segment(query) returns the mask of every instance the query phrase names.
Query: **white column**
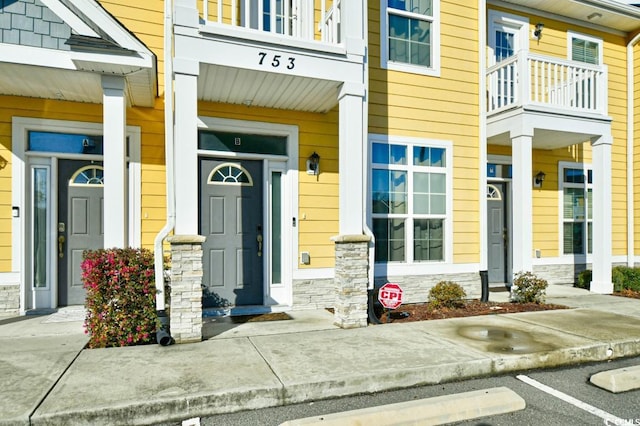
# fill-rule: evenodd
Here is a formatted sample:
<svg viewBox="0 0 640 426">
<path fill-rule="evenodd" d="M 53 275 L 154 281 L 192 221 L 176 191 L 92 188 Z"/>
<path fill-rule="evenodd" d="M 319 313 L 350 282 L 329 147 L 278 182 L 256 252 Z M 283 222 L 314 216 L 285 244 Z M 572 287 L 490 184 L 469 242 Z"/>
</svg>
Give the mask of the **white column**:
<svg viewBox="0 0 640 426">
<path fill-rule="evenodd" d="M 521 135 L 512 138 L 512 163 L 513 167 L 512 186 L 512 241 L 513 245 L 512 250 L 513 264 L 512 273 L 532 271 L 532 147 L 532 135 Z"/>
<path fill-rule="evenodd" d="M 362 0 L 351 0 L 341 2 L 341 17 L 342 25 L 340 25 L 342 31 L 341 40 L 346 40 L 347 48 L 349 50 L 353 50 L 349 47 L 354 43 L 364 46 L 362 42 L 366 37 L 366 12 L 367 2 Z"/>
<path fill-rule="evenodd" d="M 196 3 L 196 0 L 174 0 L 174 20 L 175 24 L 179 26 L 196 27 L 199 25 L 199 14 Z"/>
<path fill-rule="evenodd" d="M 612 204 L 611 193 L 612 189 L 611 170 L 611 152 L 612 138 L 610 133 L 592 141 L 593 188 L 592 197 L 593 215 L 592 230 L 592 274 L 591 291 L 596 293 L 609 294 L 613 292 L 613 286 L 611 278 L 612 252 Z"/>
<path fill-rule="evenodd" d="M 104 148 L 104 243 L 104 248 L 118 247 L 122 248 L 127 246 L 126 171 L 126 114 L 125 81 L 123 77 L 106 75 L 102 77 L 103 101 L 103 126 Z"/>
<path fill-rule="evenodd" d="M 364 202 L 367 192 L 364 186 L 364 176 L 367 171 L 364 167 L 363 148 L 367 142 L 363 132 L 364 96 L 364 89 L 362 85 L 350 83 L 344 83 L 339 98 L 339 174 L 340 178 L 339 185 L 339 229 L 340 235 L 358 235 L 364 232 L 363 213 L 365 206 Z"/>
<path fill-rule="evenodd" d="M 198 174 L 197 143 L 198 130 L 197 121 L 197 83 L 199 64 L 195 61 L 175 59 L 174 63 L 175 77 L 174 89 L 175 95 L 175 168 L 175 188 L 176 214 L 175 235 L 198 235 Z"/>
</svg>

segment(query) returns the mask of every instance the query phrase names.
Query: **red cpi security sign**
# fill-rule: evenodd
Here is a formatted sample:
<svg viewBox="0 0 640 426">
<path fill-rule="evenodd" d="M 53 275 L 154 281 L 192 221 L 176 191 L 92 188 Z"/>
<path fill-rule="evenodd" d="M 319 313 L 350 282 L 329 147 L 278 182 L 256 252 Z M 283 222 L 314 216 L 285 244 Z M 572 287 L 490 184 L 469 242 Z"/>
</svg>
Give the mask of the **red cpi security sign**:
<svg viewBox="0 0 640 426">
<path fill-rule="evenodd" d="M 402 304 L 402 295 L 403 291 L 399 285 L 391 283 L 387 283 L 381 287 L 378 294 L 378 299 L 382 305 L 384 307 L 388 309 L 395 309 Z"/>
</svg>

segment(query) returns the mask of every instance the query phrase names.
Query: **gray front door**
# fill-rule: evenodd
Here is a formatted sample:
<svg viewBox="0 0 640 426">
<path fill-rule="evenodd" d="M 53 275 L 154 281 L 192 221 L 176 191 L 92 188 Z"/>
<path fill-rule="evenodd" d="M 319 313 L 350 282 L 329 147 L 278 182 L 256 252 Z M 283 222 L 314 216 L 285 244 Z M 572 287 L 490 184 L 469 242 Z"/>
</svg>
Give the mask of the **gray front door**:
<svg viewBox="0 0 640 426">
<path fill-rule="evenodd" d="M 488 274 L 490 283 L 506 283 L 506 266 L 507 252 L 508 232 L 506 227 L 505 214 L 505 183 L 490 183 L 487 188 L 488 252 Z"/>
<path fill-rule="evenodd" d="M 103 172 L 102 163 L 80 160 L 60 160 L 58 170 L 58 221 L 57 225 L 58 251 L 58 302 L 60 306 L 84 304 L 86 295 L 83 285 L 80 267 L 84 250 L 102 248 L 104 239 L 103 192 Z"/>
<path fill-rule="evenodd" d="M 262 162 L 246 160 L 225 160 L 202 158 L 200 162 L 200 221 L 200 234 L 207 238 L 203 246 L 203 282 L 205 286 L 203 298 L 203 307 L 210 307 L 232 305 L 263 305 L 263 225 Z"/>
</svg>

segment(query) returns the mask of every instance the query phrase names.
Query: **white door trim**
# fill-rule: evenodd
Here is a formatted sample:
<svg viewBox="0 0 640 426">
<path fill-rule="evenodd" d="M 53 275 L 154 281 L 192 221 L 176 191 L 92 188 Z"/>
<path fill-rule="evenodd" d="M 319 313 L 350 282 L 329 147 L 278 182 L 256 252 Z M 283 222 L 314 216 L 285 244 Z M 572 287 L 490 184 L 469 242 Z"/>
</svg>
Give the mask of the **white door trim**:
<svg viewBox="0 0 640 426">
<path fill-rule="evenodd" d="M 265 238 L 264 275 L 264 305 L 275 305 L 281 307 L 291 307 L 293 302 L 293 273 L 297 266 L 298 228 L 297 220 L 298 204 L 298 154 L 299 132 L 298 126 L 263 122 L 229 119 L 202 116 L 198 118 L 198 130 L 210 130 L 274 136 L 283 136 L 287 138 L 287 157 L 270 155 L 198 150 L 197 155 L 233 158 L 254 159 L 260 159 L 264 160 L 263 183 L 263 212 L 266 240 Z M 275 171 L 282 171 L 282 193 L 283 197 L 282 214 L 282 249 L 285 254 L 282 258 L 282 284 L 270 285 L 271 275 L 268 261 L 271 257 L 269 242 L 271 238 L 270 211 L 271 173 Z M 291 226 L 294 219 L 297 225 Z"/>
<path fill-rule="evenodd" d="M 57 186 L 54 177 L 57 172 L 57 158 L 101 158 L 101 156 L 89 156 L 85 157 L 60 153 L 46 153 L 42 152 L 31 154 L 27 151 L 28 131 L 39 131 L 65 133 L 83 133 L 103 135 L 103 125 L 99 123 L 30 118 L 26 117 L 12 117 L 12 208 L 20 213 L 12 218 L 12 274 L 18 274 L 20 278 L 20 314 L 33 307 L 33 302 L 27 293 L 30 289 L 31 278 L 26 251 L 29 247 L 28 240 L 32 231 L 27 232 L 31 204 L 27 198 L 30 180 L 27 175 L 30 171 L 30 157 L 51 158 L 51 195 L 53 214 L 57 217 Z M 141 222 L 140 208 L 141 204 L 140 157 L 141 129 L 136 126 L 127 126 L 126 132 L 129 139 L 129 182 L 128 186 L 129 198 L 129 231 L 128 244 L 133 247 L 140 247 Z M 57 274 L 55 274 L 51 283 L 50 309 L 57 307 Z M 57 220 L 52 220 L 51 227 L 55 224 Z M 56 259 L 49 258 L 53 265 Z"/>
</svg>

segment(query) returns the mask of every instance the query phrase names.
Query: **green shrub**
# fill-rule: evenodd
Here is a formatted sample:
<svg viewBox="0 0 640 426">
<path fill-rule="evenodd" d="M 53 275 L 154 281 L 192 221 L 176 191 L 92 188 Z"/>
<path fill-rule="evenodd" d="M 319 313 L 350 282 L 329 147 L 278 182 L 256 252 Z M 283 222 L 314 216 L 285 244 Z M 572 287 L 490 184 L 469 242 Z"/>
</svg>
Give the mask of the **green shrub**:
<svg viewBox="0 0 640 426">
<path fill-rule="evenodd" d="M 592 278 L 592 271 L 588 269 L 586 269 L 579 273 L 577 279 L 577 283 L 573 286 L 580 288 L 589 290 L 590 289 L 590 285 Z"/>
<path fill-rule="evenodd" d="M 623 271 L 623 267 L 617 266 L 612 268 L 612 281 L 614 289 L 614 291 L 620 291 L 624 289 L 624 284 L 626 280 L 625 276 L 625 272 Z"/>
<path fill-rule="evenodd" d="M 625 266 L 616 266 L 612 268 L 611 277 L 614 291 L 619 292 L 628 289 L 640 291 L 640 268 L 633 268 Z M 581 272 L 578 276 L 578 280 L 574 287 L 590 289 L 590 283 L 592 279 L 592 271 L 587 269 Z"/>
<path fill-rule="evenodd" d="M 614 286 L 614 291 L 621 291 L 625 289 L 629 289 L 637 291 L 640 291 L 640 268 L 633 268 L 625 266 L 617 266 L 612 269 L 612 279 Z"/>
<path fill-rule="evenodd" d="M 153 336 L 159 326 L 155 305 L 155 294 L 154 259 L 151 250 L 127 248 L 125 249 L 114 249 L 88 250 L 83 253 L 83 261 L 81 265 L 83 284 L 87 292 L 86 302 L 87 314 L 85 321 L 85 332 L 90 335 L 89 348 L 98 348 L 141 344 L 153 342 Z"/>
<path fill-rule="evenodd" d="M 438 283 L 429 291 L 428 302 L 432 308 L 437 308 L 441 307 L 452 308 L 460 307 L 464 305 L 464 301 L 466 294 L 465 290 L 457 283 L 449 281 L 442 281 Z"/>
<path fill-rule="evenodd" d="M 546 290 L 548 283 L 547 281 L 538 277 L 531 272 L 520 272 L 515 275 L 513 283 L 511 296 L 513 301 L 517 303 L 544 303 Z"/>
</svg>

